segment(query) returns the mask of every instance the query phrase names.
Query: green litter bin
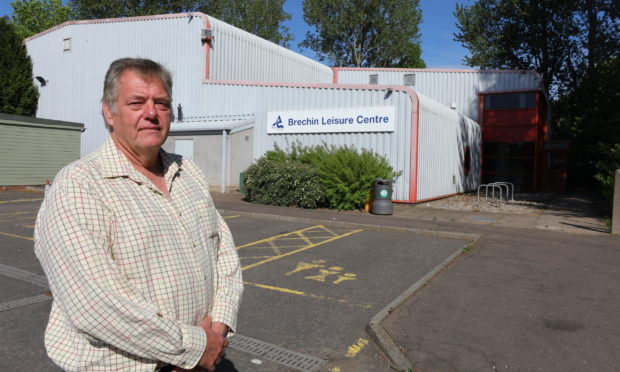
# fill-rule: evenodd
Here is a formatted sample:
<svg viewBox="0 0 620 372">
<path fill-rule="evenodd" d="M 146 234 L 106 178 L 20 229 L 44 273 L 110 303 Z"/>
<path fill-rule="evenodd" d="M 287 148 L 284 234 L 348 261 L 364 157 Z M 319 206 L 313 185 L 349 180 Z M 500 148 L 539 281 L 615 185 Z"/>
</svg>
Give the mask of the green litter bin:
<svg viewBox="0 0 620 372">
<path fill-rule="evenodd" d="M 379 215 L 393 215 L 392 192 L 392 181 L 387 179 L 375 178 L 373 185 L 373 200 L 371 209 L 371 213 Z"/>
</svg>

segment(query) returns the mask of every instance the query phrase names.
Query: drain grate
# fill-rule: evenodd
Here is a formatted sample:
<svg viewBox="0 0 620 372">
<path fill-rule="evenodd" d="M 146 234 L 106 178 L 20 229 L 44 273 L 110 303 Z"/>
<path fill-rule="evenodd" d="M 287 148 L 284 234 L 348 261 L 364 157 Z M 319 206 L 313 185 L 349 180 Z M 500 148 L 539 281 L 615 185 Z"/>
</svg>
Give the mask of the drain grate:
<svg viewBox="0 0 620 372">
<path fill-rule="evenodd" d="M 5 303 L 0 303 L 0 312 L 23 306 L 39 303 L 51 300 L 52 298 L 51 296 L 43 294 L 35 296 L 24 298 L 18 300 L 3 302 Z"/>
<path fill-rule="evenodd" d="M 230 339 L 230 347 L 235 349 L 255 355 L 271 361 L 300 371 L 309 372 L 318 371 L 319 367 L 328 361 L 315 357 L 281 348 L 275 345 L 246 336 L 237 334 Z"/>
<path fill-rule="evenodd" d="M 47 280 L 45 276 L 36 274 L 31 272 L 16 268 L 11 266 L 0 264 L 0 274 L 6 276 L 33 284 L 39 286 L 48 290 L 49 286 Z"/>
</svg>

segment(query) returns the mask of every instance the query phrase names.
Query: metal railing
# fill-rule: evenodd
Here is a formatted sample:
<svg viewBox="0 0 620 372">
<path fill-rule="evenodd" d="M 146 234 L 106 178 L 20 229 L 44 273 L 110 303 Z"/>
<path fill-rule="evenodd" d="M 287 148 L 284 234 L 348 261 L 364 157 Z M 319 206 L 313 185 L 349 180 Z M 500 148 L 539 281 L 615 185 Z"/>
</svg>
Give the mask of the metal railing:
<svg viewBox="0 0 620 372">
<path fill-rule="evenodd" d="M 491 198 L 495 200 L 495 192 L 497 189 L 499 198 L 499 205 L 502 202 L 505 188 L 506 201 L 510 200 L 514 202 L 514 184 L 507 182 L 492 182 L 494 183 L 482 184 L 478 186 L 477 195 L 477 201 L 480 205 L 480 192 L 483 187 L 485 191 L 485 202 L 489 201 L 488 195 L 489 193 L 489 189 L 491 189 Z"/>
</svg>

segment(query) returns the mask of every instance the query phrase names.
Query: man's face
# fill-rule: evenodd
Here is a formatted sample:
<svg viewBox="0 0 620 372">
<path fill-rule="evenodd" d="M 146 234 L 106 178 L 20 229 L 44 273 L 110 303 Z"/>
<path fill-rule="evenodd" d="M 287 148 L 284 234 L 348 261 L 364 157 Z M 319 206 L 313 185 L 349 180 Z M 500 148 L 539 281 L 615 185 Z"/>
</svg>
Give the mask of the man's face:
<svg viewBox="0 0 620 372">
<path fill-rule="evenodd" d="M 143 77 L 131 70 L 124 71 L 119 80 L 118 93 L 116 104 L 116 111 L 112 112 L 110 107 L 104 101 L 103 106 L 104 115 L 108 124 L 111 128 L 111 134 L 117 145 L 135 155 L 147 153 L 153 150 L 158 150 L 167 138 L 170 126 L 170 99 L 159 78 Z"/>
</svg>

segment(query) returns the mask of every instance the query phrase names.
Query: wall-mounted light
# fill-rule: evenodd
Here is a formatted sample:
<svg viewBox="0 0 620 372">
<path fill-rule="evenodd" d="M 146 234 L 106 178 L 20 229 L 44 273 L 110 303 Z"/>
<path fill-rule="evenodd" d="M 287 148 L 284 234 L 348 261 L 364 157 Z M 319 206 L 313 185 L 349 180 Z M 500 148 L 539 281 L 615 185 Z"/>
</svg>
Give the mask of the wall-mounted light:
<svg viewBox="0 0 620 372">
<path fill-rule="evenodd" d="M 48 80 L 46 80 L 42 77 L 40 76 L 36 76 L 35 79 L 39 82 L 42 87 L 46 86 L 48 82 Z"/>
</svg>

